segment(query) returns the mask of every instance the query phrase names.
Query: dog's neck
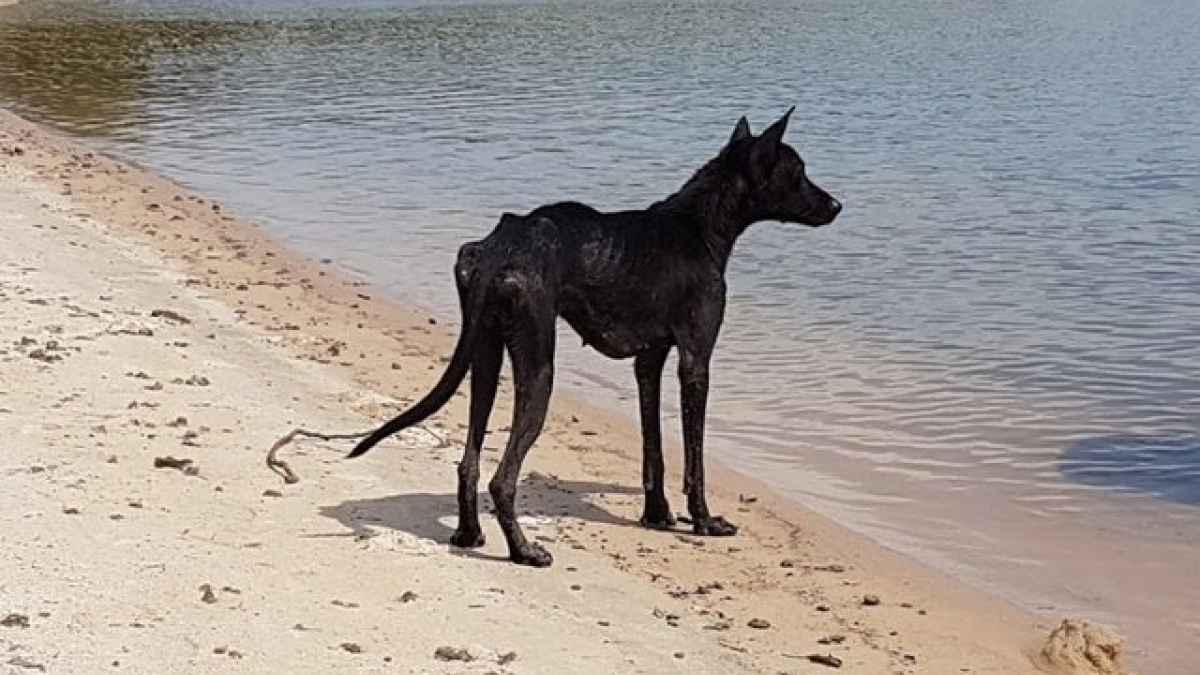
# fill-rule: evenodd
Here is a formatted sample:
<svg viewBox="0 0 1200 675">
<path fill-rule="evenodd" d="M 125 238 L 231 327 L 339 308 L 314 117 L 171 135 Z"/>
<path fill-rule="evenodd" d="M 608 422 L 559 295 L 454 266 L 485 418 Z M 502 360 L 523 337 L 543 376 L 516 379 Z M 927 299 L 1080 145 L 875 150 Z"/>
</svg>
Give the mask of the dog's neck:
<svg viewBox="0 0 1200 675">
<path fill-rule="evenodd" d="M 720 157 L 706 164 L 674 194 L 652 205 L 651 209 L 675 214 L 682 217 L 694 225 L 723 273 L 737 239 L 749 226 L 760 219 L 754 217 L 749 204 L 748 187 L 742 177 L 723 165 Z"/>
</svg>

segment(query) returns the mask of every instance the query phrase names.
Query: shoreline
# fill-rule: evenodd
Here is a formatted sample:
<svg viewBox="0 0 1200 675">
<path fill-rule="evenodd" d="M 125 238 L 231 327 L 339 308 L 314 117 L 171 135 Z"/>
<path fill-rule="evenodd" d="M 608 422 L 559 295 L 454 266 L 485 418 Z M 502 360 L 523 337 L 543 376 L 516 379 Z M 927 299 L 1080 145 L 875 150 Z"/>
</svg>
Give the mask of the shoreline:
<svg viewBox="0 0 1200 675">
<path fill-rule="evenodd" d="M 640 502 L 637 434 L 621 417 L 556 393 L 547 429 L 525 467 L 536 485 L 523 482 L 522 495 L 544 491 L 575 496 L 545 513 L 566 516 L 573 524 L 548 535 L 557 565 L 538 577 L 457 555 L 426 530 L 415 535 L 423 551 L 483 575 L 518 579 L 509 590 L 535 579 L 533 592 L 582 574 L 566 571 L 574 554 L 587 562 L 574 566 L 586 574 L 605 561 L 610 584 L 636 584 L 650 614 L 676 603 L 675 623 L 727 622 L 725 629 L 697 633 L 715 655 L 728 655 L 753 672 L 780 672 L 799 663 L 785 654 L 828 652 L 842 657 L 848 672 L 1034 672 L 1029 659 L 1052 626 L 771 494 L 762 484 L 713 463 L 711 503 L 745 529 L 733 540 L 698 540 L 684 532 L 658 533 L 634 528 Z M 384 446 L 357 463 L 339 463 L 337 443 L 314 459 L 312 442 L 284 452 L 303 479 L 297 486 L 282 487 L 260 462 L 270 442 L 296 425 L 335 432 L 372 426 L 423 393 L 440 372 L 454 337 L 430 316 L 385 300 L 371 286 L 294 255 L 259 228 L 224 212 L 219 205 L 131 165 L 108 157 L 0 110 L 0 156 L 65 202 L 61 213 L 85 212 L 118 240 L 132 242 L 183 270 L 176 289 L 195 292 L 232 313 L 239 328 L 255 335 L 336 390 L 321 397 L 321 420 L 300 413 L 305 390 L 289 392 L 298 409 L 254 432 L 255 442 L 234 461 L 245 489 L 277 489 L 301 518 L 328 489 L 320 481 L 384 480 L 393 495 L 402 478 L 394 473 L 420 453 L 438 458 L 418 490 L 452 498 L 457 445 L 465 419 L 462 391 L 431 424 L 453 447 L 438 450 L 419 434 L 404 440 L 405 450 Z M 493 522 L 484 515 L 488 556 L 503 550 Z M 492 427 L 502 429 L 510 391 L 503 385 Z M 250 376 L 269 385 L 273 375 L 251 360 L 242 362 Z M 352 556 L 331 543 L 322 562 Z M 725 595 L 693 592 L 717 579 Z M 767 619 L 771 629 L 747 628 L 748 617 Z M 292 535 L 288 521 L 279 521 L 275 537 Z M 837 633 L 844 639 L 829 646 L 817 641 Z M 878 595 L 881 604 L 863 606 L 863 595 Z M 494 467 L 495 453 L 485 453 L 485 471 Z M 630 605 L 628 594 L 616 593 L 611 601 Z M 393 505 L 383 496 L 372 504 L 377 510 Z M 357 532 L 354 515 L 337 518 Z M 392 559 L 380 560 L 383 578 Z M 341 427 L 317 425 L 341 419 Z M 317 461 L 324 475 L 315 479 Z"/>
</svg>

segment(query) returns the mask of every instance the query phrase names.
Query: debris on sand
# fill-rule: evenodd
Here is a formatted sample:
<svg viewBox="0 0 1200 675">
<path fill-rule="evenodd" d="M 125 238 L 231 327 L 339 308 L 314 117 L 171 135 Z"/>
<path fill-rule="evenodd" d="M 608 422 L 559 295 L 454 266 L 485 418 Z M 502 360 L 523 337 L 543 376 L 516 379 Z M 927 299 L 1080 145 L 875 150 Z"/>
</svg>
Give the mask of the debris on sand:
<svg viewBox="0 0 1200 675">
<path fill-rule="evenodd" d="M 46 667 L 42 664 L 31 661 L 20 656 L 14 656 L 7 661 L 8 665 L 30 670 L 36 670 L 40 672 L 46 672 Z"/>
<path fill-rule="evenodd" d="M 199 469 L 190 458 L 176 458 L 172 456 L 155 457 L 154 464 L 154 468 L 170 468 L 182 471 L 185 475 L 194 476 L 199 475 Z"/>
<path fill-rule="evenodd" d="M 861 603 L 864 606 L 877 606 L 881 604 L 881 600 L 877 595 L 871 594 L 867 594 L 863 596 Z"/>
<path fill-rule="evenodd" d="M 181 314 L 170 309 L 156 309 L 151 312 L 151 316 L 157 318 L 163 318 L 181 324 L 190 324 L 191 320 Z"/>
<path fill-rule="evenodd" d="M 202 592 L 201 601 L 207 604 L 213 604 L 217 602 L 217 598 L 211 585 L 207 583 L 203 583 L 198 589 Z"/>
<path fill-rule="evenodd" d="M 815 654 L 810 654 L 806 657 L 810 662 L 833 668 L 841 668 L 843 661 L 834 655 L 814 653 Z"/>
<path fill-rule="evenodd" d="M 760 630 L 764 630 L 771 627 L 771 623 L 765 619 L 757 618 L 752 618 L 747 624 L 748 627 Z"/>
<path fill-rule="evenodd" d="M 1099 626 L 1082 620 L 1065 619 L 1048 636 L 1038 655 L 1041 666 L 1050 672 L 1074 675 L 1122 675 L 1125 671 L 1121 661 L 1124 650 L 1124 639 Z"/>
<path fill-rule="evenodd" d="M 0 626 L 8 628 L 30 628 L 29 616 L 17 613 L 10 613 L 2 619 L 0 619 Z"/>
<path fill-rule="evenodd" d="M 52 353 L 47 349 L 37 348 L 32 350 L 28 353 L 28 357 L 32 359 L 41 361 L 45 363 L 52 363 L 63 359 L 60 355 Z"/>
<path fill-rule="evenodd" d="M 447 646 L 441 646 L 436 649 L 434 655 L 435 658 L 442 661 L 458 661 L 467 662 L 474 661 L 475 657 L 466 649 Z"/>
<path fill-rule="evenodd" d="M 656 618 L 663 618 L 670 627 L 678 627 L 679 625 L 680 618 L 678 614 L 668 612 L 659 608 L 655 608 L 652 615 Z"/>
<path fill-rule="evenodd" d="M 349 653 L 355 654 L 359 654 L 363 653 L 363 649 L 358 643 L 350 642 L 345 642 L 340 645 L 343 650 Z"/>
<path fill-rule="evenodd" d="M 326 434 L 297 428 L 282 437 L 274 443 L 267 453 L 266 464 L 272 471 L 284 478 L 285 483 L 292 484 L 299 482 L 299 477 L 286 462 L 277 458 L 277 454 L 281 448 L 291 442 L 298 436 L 303 436 L 317 438 L 324 440 L 341 440 L 362 438 L 370 434 L 372 430 L 348 434 Z"/>
</svg>

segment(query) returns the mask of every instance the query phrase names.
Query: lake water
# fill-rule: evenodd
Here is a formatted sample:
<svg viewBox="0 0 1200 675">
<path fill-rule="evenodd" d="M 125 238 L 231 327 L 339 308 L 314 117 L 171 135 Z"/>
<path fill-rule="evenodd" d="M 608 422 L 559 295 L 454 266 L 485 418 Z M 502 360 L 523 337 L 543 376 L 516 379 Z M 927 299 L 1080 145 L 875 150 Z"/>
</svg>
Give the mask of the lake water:
<svg viewBox="0 0 1200 675">
<path fill-rule="evenodd" d="M 756 130 L 796 104 L 789 140 L 804 153 L 812 176 L 847 205 L 837 223 L 819 230 L 763 223 L 740 242 L 730 269 L 732 300 L 715 365 L 710 448 L 726 462 L 892 546 L 1052 618 L 1069 613 L 1120 625 L 1151 672 L 1192 674 L 1200 653 L 1200 345 L 1200 4 L 1178 0 L 799 0 L 768 2 L 492 2 L 348 0 L 83 1 L 39 0 L 0 11 L 0 102 L 220 198 L 305 253 L 325 258 L 388 289 L 398 300 L 456 316 L 449 269 L 458 243 L 490 231 L 499 213 L 570 197 L 605 208 L 642 207 L 672 191 L 717 150 L 743 112 Z M 631 368 L 581 351 L 573 339 L 561 355 L 561 380 L 604 405 L 634 414 Z"/>
</svg>

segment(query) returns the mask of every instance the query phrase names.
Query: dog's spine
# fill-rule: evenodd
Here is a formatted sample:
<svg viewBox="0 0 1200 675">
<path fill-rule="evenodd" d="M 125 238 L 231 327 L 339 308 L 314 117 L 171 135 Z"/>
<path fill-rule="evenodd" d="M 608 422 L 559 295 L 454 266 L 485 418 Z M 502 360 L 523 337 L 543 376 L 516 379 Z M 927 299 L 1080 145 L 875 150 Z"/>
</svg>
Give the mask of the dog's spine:
<svg viewBox="0 0 1200 675">
<path fill-rule="evenodd" d="M 485 306 L 487 285 L 485 279 L 473 278 L 467 284 L 467 295 L 463 315 L 463 326 L 450 362 L 440 379 L 431 391 L 415 405 L 389 421 L 358 443 L 347 458 L 358 457 L 389 436 L 422 421 L 442 408 L 451 398 L 465 377 L 469 369 L 475 342 L 478 336 Z M 478 271 L 473 270 L 473 277 L 478 277 Z"/>
</svg>

